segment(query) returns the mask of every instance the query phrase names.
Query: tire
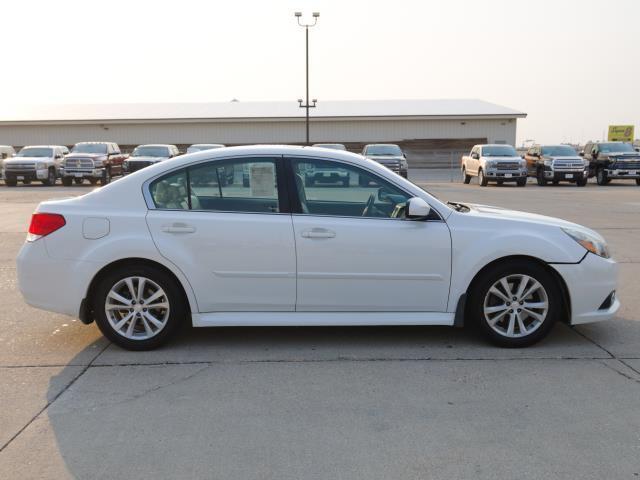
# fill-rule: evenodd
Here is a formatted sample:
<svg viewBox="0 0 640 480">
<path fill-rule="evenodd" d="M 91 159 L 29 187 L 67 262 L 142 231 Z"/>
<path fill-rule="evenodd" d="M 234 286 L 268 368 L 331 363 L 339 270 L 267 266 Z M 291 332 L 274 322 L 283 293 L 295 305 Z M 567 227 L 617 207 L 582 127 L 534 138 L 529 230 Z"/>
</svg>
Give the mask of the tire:
<svg viewBox="0 0 640 480">
<path fill-rule="evenodd" d="M 105 168 L 103 172 L 102 177 L 100 180 L 100 184 L 103 186 L 109 184 L 111 181 L 111 173 L 109 168 Z"/>
<path fill-rule="evenodd" d="M 41 181 L 41 183 L 45 186 L 54 186 L 56 182 L 56 176 L 55 171 L 52 167 L 48 170 L 48 174 L 47 179 Z"/>
<path fill-rule="evenodd" d="M 62 184 L 67 187 L 71 186 L 73 182 L 73 178 L 71 177 L 62 177 Z"/>
<path fill-rule="evenodd" d="M 91 299 L 97 325 L 105 337 L 124 349 L 140 351 L 154 349 L 165 343 L 172 337 L 176 330 L 188 317 L 182 288 L 173 277 L 157 267 L 134 264 L 118 268 L 110 272 L 99 281 Z M 144 296 L 149 297 L 159 291 L 163 294 L 152 301 L 154 305 L 168 305 L 168 308 L 146 309 L 140 301 L 140 297 L 131 294 L 125 279 L 131 279 L 134 292 L 138 291 L 140 277 L 145 279 Z M 132 304 L 126 304 L 108 296 L 113 289 Z M 125 307 L 120 309 L 110 309 L 109 318 L 105 307 L 107 301 L 112 305 Z M 149 316 L 155 319 L 159 326 L 148 320 Z M 124 322 L 117 331 L 118 322 Z"/>
<path fill-rule="evenodd" d="M 98 179 L 94 178 L 90 178 L 89 180 L 91 185 L 97 185 L 98 181 Z"/>
<path fill-rule="evenodd" d="M 497 183 L 497 185 L 503 185 L 504 183 L 504 181 L 502 180 L 498 180 Z"/>
<path fill-rule="evenodd" d="M 547 181 L 545 177 L 544 178 L 544 173 L 543 169 L 538 169 L 536 174 L 537 184 L 540 186 L 545 186 L 547 185 Z"/>
<path fill-rule="evenodd" d="M 576 182 L 576 186 L 580 187 L 584 187 L 587 185 L 588 179 L 589 178 L 581 178 L 583 179 L 578 179 Z"/>
<path fill-rule="evenodd" d="M 597 184 L 603 186 L 608 184 L 610 180 L 608 179 L 606 171 L 602 168 L 598 168 L 596 172 L 596 178 Z"/>
<path fill-rule="evenodd" d="M 25 185 L 29 185 L 31 184 L 31 180 L 30 179 L 26 179 L 21 182 Z"/>
<path fill-rule="evenodd" d="M 473 282 L 465 314 L 470 323 L 477 327 L 490 342 L 502 347 L 516 348 L 529 346 L 543 339 L 550 331 L 554 323 L 560 319 L 564 311 L 563 298 L 557 281 L 542 265 L 526 260 L 517 260 L 499 264 L 483 273 Z M 521 280 L 528 278 L 523 294 L 535 286 L 534 280 L 542 289 L 536 289 L 524 299 L 517 297 Z M 518 308 L 528 304 L 541 306 L 546 304 L 546 309 L 538 307 L 528 309 Z M 504 279 L 511 292 L 507 292 L 500 280 Z M 491 288 L 496 288 L 503 296 L 497 296 Z M 485 304 L 491 311 L 485 314 Z M 520 328 L 519 315 L 524 329 Z M 497 320 L 493 325 L 488 320 Z M 518 307 L 510 308 L 515 303 Z M 509 302 L 504 298 L 512 298 Z"/>
<path fill-rule="evenodd" d="M 524 179 L 518 179 L 517 182 L 517 186 L 520 187 L 526 187 L 527 183 L 527 178 L 522 178 Z"/>
<path fill-rule="evenodd" d="M 638 179 L 635 179 L 635 182 L 637 186 L 640 186 L 640 178 L 636 178 Z"/>
<path fill-rule="evenodd" d="M 75 178 L 73 179 L 75 184 L 77 185 L 81 185 L 82 184 L 84 179 L 82 178 Z"/>
<path fill-rule="evenodd" d="M 10 179 L 6 178 L 5 181 L 5 185 L 9 187 L 13 187 L 17 186 L 17 180 L 15 179 Z"/>
<path fill-rule="evenodd" d="M 481 169 L 479 169 L 478 174 L 478 179 L 480 186 L 485 187 L 488 185 L 488 180 Z"/>
<path fill-rule="evenodd" d="M 463 176 L 463 180 L 464 184 L 469 184 L 471 180 L 472 177 L 466 173 L 466 168 L 463 168 L 462 171 Z"/>
</svg>

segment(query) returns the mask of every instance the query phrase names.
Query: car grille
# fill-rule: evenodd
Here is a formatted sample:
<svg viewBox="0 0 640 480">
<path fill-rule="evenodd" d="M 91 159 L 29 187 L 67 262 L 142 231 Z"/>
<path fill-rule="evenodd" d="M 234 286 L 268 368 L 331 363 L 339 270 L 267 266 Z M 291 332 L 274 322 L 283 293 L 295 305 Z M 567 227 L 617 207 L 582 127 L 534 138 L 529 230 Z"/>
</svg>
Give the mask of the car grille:
<svg viewBox="0 0 640 480">
<path fill-rule="evenodd" d="M 153 162 L 145 161 L 133 161 L 129 160 L 128 165 L 128 170 L 129 172 L 133 172 L 144 168 L 152 164 L 153 164 Z"/>
<path fill-rule="evenodd" d="M 520 164 L 517 162 L 498 162 L 496 166 L 497 170 L 517 170 L 520 168 Z"/>
<path fill-rule="evenodd" d="M 622 160 L 624 161 L 619 160 L 617 161 L 611 166 L 608 168 L 617 169 L 623 169 L 640 170 L 640 159 L 635 159 L 633 160 Z"/>
<path fill-rule="evenodd" d="M 381 162 L 377 162 L 389 169 L 397 173 L 400 171 L 401 162 L 387 162 L 385 163 Z"/>
<path fill-rule="evenodd" d="M 582 171 L 585 167 L 583 161 L 567 161 L 557 160 L 553 162 L 553 168 L 556 170 Z"/>
<path fill-rule="evenodd" d="M 94 168 L 94 164 L 92 160 L 87 158 L 75 158 L 73 159 L 66 159 L 64 163 L 66 170 L 90 170 Z"/>
<path fill-rule="evenodd" d="M 9 163 L 5 164 L 5 170 L 13 172 L 26 171 L 33 171 L 37 168 L 35 168 L 35 164 L 31 163 Z"/>
</svg>

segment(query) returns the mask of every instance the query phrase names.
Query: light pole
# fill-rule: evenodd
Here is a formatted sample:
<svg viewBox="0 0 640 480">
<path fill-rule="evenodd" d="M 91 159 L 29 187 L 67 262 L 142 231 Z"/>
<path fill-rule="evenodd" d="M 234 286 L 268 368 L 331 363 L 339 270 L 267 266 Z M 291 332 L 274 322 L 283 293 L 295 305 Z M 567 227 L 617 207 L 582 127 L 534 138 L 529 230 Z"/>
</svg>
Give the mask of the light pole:
<svg viewBox="0 0 640 480">
<path fill-rule="evenodd" d="M 298 99 L 299 107 L 306 109 L 306 143 L 308 146 L 310 142 L 309 137 L 309 108 L 316 108 L 317 99 L 313 99 L 311 105 L 309 102 L 309 28 L 315 26 L 320 15 L 319 12 L 313 12 L 313 23 L 307 24 L 301 22 L 302 12 L 295 12 L 295 16 L 297 19 L 299 25 L 305 28 L 306 63 L 306 101 L 304 105 L 302 99 Z"/>
</svg>

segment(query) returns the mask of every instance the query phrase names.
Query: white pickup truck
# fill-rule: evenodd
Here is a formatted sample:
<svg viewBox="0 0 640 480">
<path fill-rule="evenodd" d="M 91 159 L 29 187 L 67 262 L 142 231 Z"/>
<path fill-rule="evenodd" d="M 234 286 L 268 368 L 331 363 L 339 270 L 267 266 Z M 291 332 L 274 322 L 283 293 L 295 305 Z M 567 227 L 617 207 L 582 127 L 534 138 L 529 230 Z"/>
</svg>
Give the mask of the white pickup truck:
<svg viewBox="0 0 640 480">
<path fill-rule="evenodd" d="M 499 185 L 505 182 L 516 182 L 518 186 L 525 187 L 527 182 L 527 170 L 525 160 L 519 156 L 513 146 L 501 144 L 481 144 L 473 147 L 469 155 L 463 156 L 461 160 L 461 167 L 464 183 L 469 184 L 473 176 L 477 176 L 480 186 L 486 186 L 490 181 L 497 182 Z"/>
</svg>

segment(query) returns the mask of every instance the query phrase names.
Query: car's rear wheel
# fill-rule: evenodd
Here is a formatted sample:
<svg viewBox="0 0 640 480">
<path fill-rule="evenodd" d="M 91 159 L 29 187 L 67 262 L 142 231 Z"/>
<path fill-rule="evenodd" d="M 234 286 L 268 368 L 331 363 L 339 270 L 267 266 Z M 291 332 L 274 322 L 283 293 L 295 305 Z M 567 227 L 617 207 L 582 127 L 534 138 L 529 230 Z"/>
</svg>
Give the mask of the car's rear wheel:
<svg viewBox="0 0 640 480">
<path fill-rule="evenodd" d="M 121 267 L 107 274 L 98 284 L 93 299 L 93 309 L 98 327 L 107 338 L 121 347 L 130 350 L 148 350 L 158 347 L 170 339 L 176 328 L 185 318 L 187 309 L 184 303 L 182 291 L 175 279 L 160 269 L 144 265 Z"/>
<path fill-rule="evenodd" d="M 74 183 L 77 185 L 81 185 L 83 182 L 83 178 L 74 178 Z"/>
<path fill-rule="evenodd" d="M 576 182 L 576 185 L 579 187 L 583 187 L 587 185 L 588 180 L 589 179 L 585 177 L 580 179 L 579 178 Z"/>
<path fill-rule="evenodd" d="M 31 180 L 29 179 L 25 179 L 21 182 L 25 185 L 29 185 L 31 184 Z"/>
<path fill-rule="evenodd" d="M 517 186 L 520 187 L 525 187 L 527 183 L 527 177 L 520 179 L 517 180 Z"/>
<path fill-rule="evenodd" d="M 73 181 L 72 177 L 63 177 L 62 180 L 62 184 L 67 187 L 71 186 Z"/>
<path fill-rule="evenodd" d="M 6 186 L 10 187 L 14 187 L 17 185 L 17 181 L 16 179 L 12 179 L 6 178 L 5 181 Z"/>
<path fill-rule="evenodd" d="M 481 168 L 478 172 L 478 179 L 480 186 L 485 187 L 488 185 L 488 180 L 485 175 L 482 169 Z"/>
<path fill-rule="evenodd" d="M 640 178 L 638 178 L 635 180 L 636 184 L 636 185 L 640 186 Z"/>
<path fill-rule="evenodd" d="M 475 281 L 469 300 L 467 313 L 488 339 L 495 344 L 505 347 L 523 347 L 531 345 L 545 337 L 563 312 L 562 297 L 555 278 L 542 266 L 532 262 L 521 260 L 500 264 L 484 273 Z"/>
</svg>

